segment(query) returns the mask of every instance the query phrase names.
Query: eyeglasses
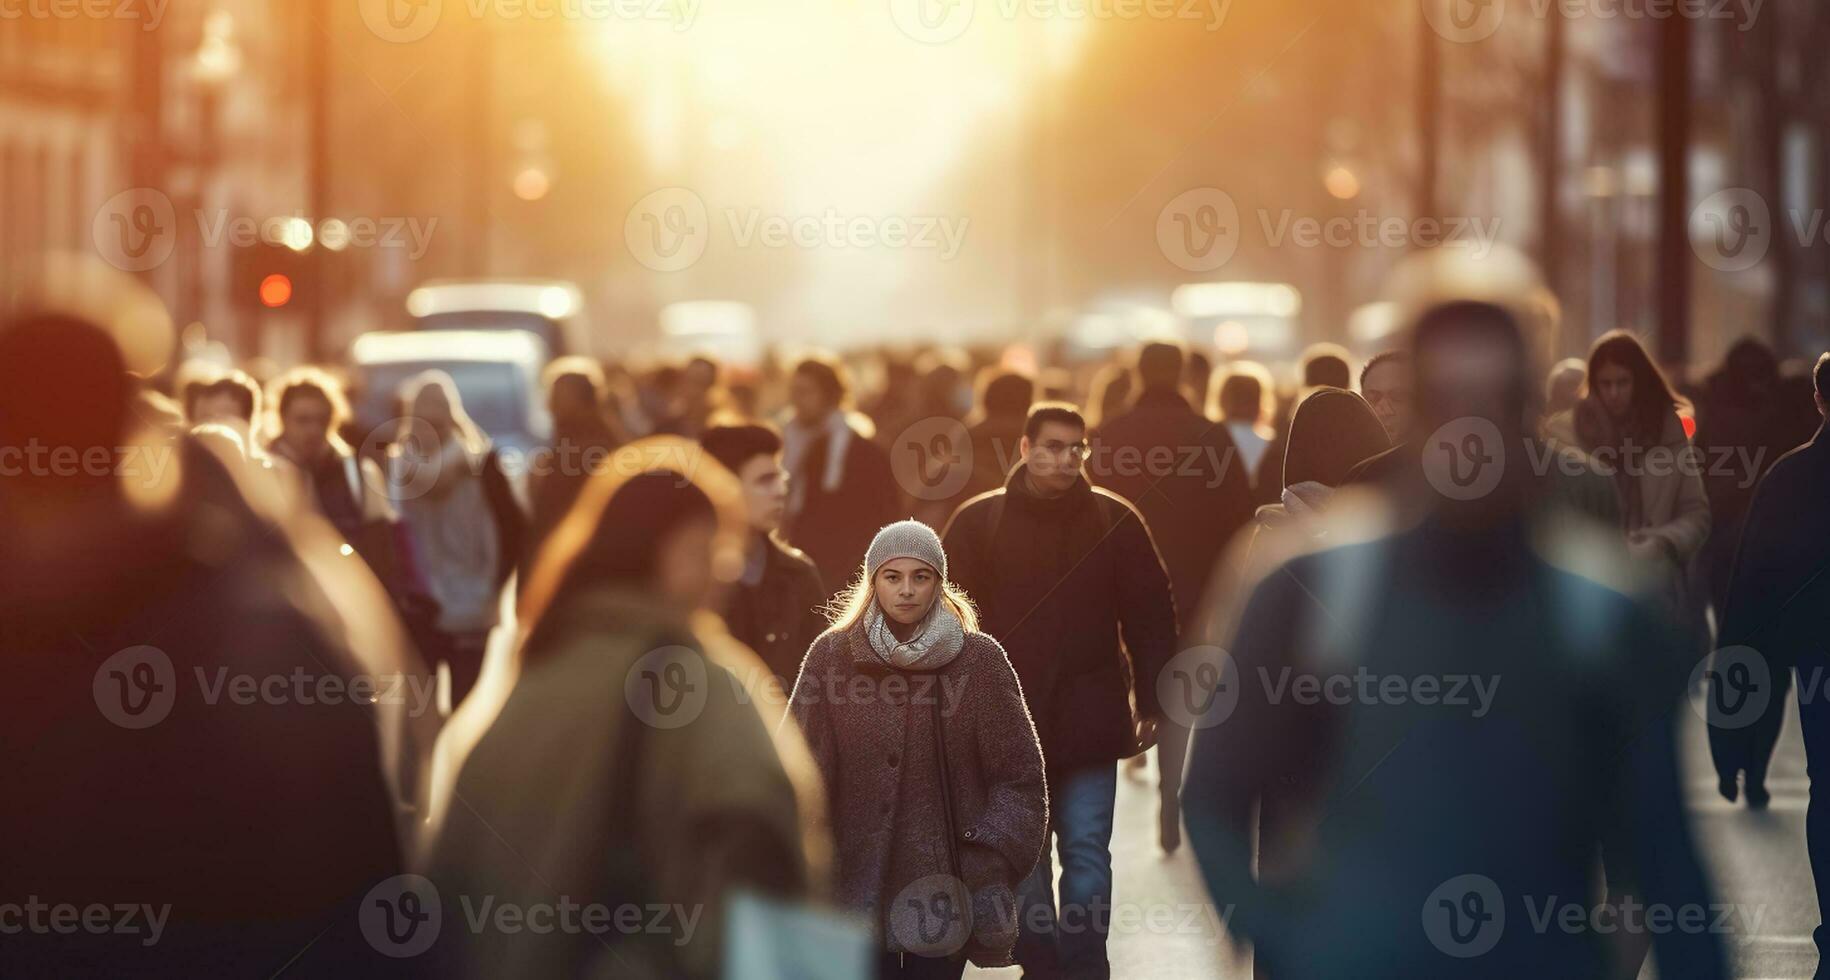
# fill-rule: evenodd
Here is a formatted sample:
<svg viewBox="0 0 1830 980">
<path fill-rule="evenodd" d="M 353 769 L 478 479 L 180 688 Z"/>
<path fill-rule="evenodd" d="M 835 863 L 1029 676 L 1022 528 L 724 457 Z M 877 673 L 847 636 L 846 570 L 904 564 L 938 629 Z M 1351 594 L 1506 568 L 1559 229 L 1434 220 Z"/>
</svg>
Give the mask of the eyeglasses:
<svg viewBox="0 0 1830 980">
<path fill-rule="evenodd" d="M 1039 443 L 1038 448 L 1052 455 L 1059 455 L 1066 454 L 1076 459 L 1085 459 L 1089 453 L 1089 444 L 1084 440 L 1073 443 L 1066 443 L 1055 440 Z"/>
</svg>

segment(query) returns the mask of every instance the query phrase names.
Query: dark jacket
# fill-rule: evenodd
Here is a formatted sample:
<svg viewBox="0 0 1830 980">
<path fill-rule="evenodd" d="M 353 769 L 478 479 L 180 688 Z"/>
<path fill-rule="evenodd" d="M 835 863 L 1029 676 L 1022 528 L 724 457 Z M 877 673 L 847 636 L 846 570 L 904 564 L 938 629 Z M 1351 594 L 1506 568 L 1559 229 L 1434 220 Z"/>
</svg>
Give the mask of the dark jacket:
<svg viewBox="0 0 1830 980">
<path fill-rule="evenodd" d="M 900 493 L 886 452 L 880 446 L 854 431 L 846 450 L 839 486 L 830 491 L 824 489 L 825 448 L 817 444 L 792 478 L 804 487 L 804 503 L 784 530 L 784 537 L 814 560 L 824 586 L 835 590 L 843 587 L 859 569 L 872 538 L 881 527 L 896 520 Z"/>
<path fill-rule="evenodd" d="M 533 455 L 530 463 L 528 487 L 531 515 L 526 550 L 530 553 L 536 550 L 567 513 L 582 488 L 591 475 L 607 466 L 609 456 L 620 443 L 612 429 L 597 419 L 587 424 L 567 426 L 556 431 L 553 444 Z"/>
<path fill-rule="evenodd" d="M 1088 477 L 1132 503 L 1143 516 L 1155 540 L 1185 617 L 1196 611 L 1216 562 L 1233 538 L 1250 519 L 1254 508 L 1249 474 L 1226 427 L 1196 412 L 1177 390 L 1144 390 L 1130 410 L 1100 427 L 1092 438 L 1095 445 Z"/>
<path fill-rule="evenodd" d="M 732 635 L 754 651 L 780 682 L 784 691 L 791 685 L 809 646 L 828 626 L 820 607 L 830 598 L 813 563 L 805 554 L 770 535 L 762 543 L 764 566 L 760 580 L 753 586 L 738 582 L 732 586 L 726 604 L 725 619 Z"/>
<path fill-rule="evenodd" d="M 141 905 L 166 912 L 162 935 L 22 933 L 0 938 L 0 976 L 266 976 L 288 964 L 301 975 L 386 976 L 402 967 L 364 942 L 357 908 L 366 892 L 403 869 L 374 708 L 358 702 L 357 676 L 399 692 L 351 650 L 358 605 L 388 616 L 385 598 L 363 575 L 338 585 L 367 601 L 334 606 L 286 538 L 250 512 L 210 453 L 186 441 L 178 451 L 183 481 L 172 510 L 154 516 L 125 505 L 56 531 L 55 555 L 28 551 L 0 504 L 0 658 L 6 665 L 0 708 L 0 904 Z"/>
<path fill-rule="evenodd" d="M 1732 576 L 1718 646 L 1749 645 L 1761 651 L 1772 663 L 1789 668 L 1801 653 L 1823 647 L 1823 612 L 1830 607 L 1830 515 L 1824 504 L 1830 497 L 1830 434 L 1821 428 L 1811 441 L 1783 455 L 1761 481 L 1749 506 Z"/>
<path fill-rule="evenodd" d="M 944 950 L 942 933 L 919 936 L 923 923 L 905 920 L 908 900 L 929 901 L 925 880 L 954 874 L 950 846 L 974 908 L 971 939 L 957 931 L 951 939 L 983 967 L 1007 964 L 1016 938 L 1014 890 L 1040 859 L 1048 822 L 1041 753 L 1020 684 L 999 644 L 985 633 L 969 632 L 958 656 L 932 671 L 903 671 L 886 666 L 870 647 L 862 621 L 843 631 L 829 631 L 812 644 L 796 682 L 789 713 L 802 730 L 828 788 L 837 847 L 840 906 L 866 914 L 884 933 L 889 949 L 900 951 L 929 942 Z M 954 840 L 949 841 L 937 786 L 940 774 L 934 725 L 939 719 L 946 745 Z"/>
<path fill-rule="evenodd" d="M 1482 532 L 1450 531 L 1427 522 L 1413 531 L 1295 559 L 1258 586 L 1230 643 L 1230 681 L 1196 732 L 1183 798 L 1190 840 L 1215 903 L 1237 908 L 1229 927 L 1253 942 L 1258 960 L 1272 975 L 1296 977 L 1603 977 L 1609 975 L 1608 948 L 1583 932 L 1530 927 L 1543 902 L 1589 906 L 1597 847 L 1619 826 L 1627 853 L 1607 858 L 1636 866 L 1645 903 L 1709 908 L 1710 896 L 1686 822 L 1674 733 L 1683 691 L 1668 669 L 1680 642 L 1648 607 L 1540 559 L 1527 547 L 1532 533 L 1518 525 Z M 1676 930 L 1654 936 L 1660 975 L 1717 979 L 1727 975 L 1717 935 Z M 1260 801 L 1277 803 L 1277 819 L 1264 823 L 1255 869 L 1249 815 Z M 1503 920 L 1503 928 L 1485 929 L 1466 910 Z M 1304 688 L 1349 692 L 1343 697 L 1301 697 Z"/>
<path fill-rule="evenodd" d="M 599 586 L 562 598 L 528 641 L 528 663 L 491 726 L 462 763 L 454 798 L 426 874 L 440 894 L 447 918 L 438 953 L 446 975 L 479 977 L 524 976 L 714 977 L 724 951 L 726 899 L 742 888 L 794 901 L 824 897 L 824 869 L 812 858 L 824 809 L 804 748 L 793 731 L 770 734 L 778 718 L 763 716 L 769 702 L 743 684 L 761 671 L 753 656 L 648 597 Z M 465 928 L 463 901 L 478 909 L 492 895 L 497 906 L 553 905 L 565 897 L 580 905 L 665 905 L 704 912 L 689 940 L 678 917 L 668 917 L 658 934 L 520 933 Z"/>
<path fill-rule="evenodd" d="M 1038 498 L 1029 491 L 1023 464 L 1014 468 L 1004 488 L 970 499 L 953 515 L 942 538 L 949 558 L 949 576 L 977 603 L 985 632 L 1000 637 L 1027 694 L 1051 775 L 1111 762 L 1138 753 L 1132 699 L 1138 716 L 1161 717 L 1156 680 L 1163 665 L 1177 652 L 1177 625 L 1170 582 L 1144 519 L 1123 498 L 1081 480 L 1060 498 Z"/>
<path fill-rule="evenodd" d="M 1612 483 L 1579 448 L 1553 440 L 1526 438 L 1516 454 L 1506 454 L 1507 465 L 1524 465 L 1532 474 L 1532 505 L 1550 512 L 1563 511 L 1606 526 L 1621 527 L 1620 505 Z M 1342 486 L 1368 485 L 1389 489 L 1425 483 L 1418 441 L 1400 444 L 1366 460 L 1350 470 Z"/>
</svg>

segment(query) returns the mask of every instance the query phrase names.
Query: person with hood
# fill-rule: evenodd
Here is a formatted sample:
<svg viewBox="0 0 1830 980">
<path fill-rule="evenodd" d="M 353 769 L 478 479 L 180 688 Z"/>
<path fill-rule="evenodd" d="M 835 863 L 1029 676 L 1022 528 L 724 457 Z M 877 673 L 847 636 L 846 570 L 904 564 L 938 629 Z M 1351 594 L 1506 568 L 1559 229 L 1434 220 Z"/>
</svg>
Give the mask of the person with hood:
<svg viewBox="0 0 1830 980">
<path fill-rule="evenodd" d="M 1654 583 L 1669 615 L 1685 629 L 1698 659 L 1709 648 L 1705 598 L 1691 580 L 1690 565 L 1710 534 L 1711 514 L 1702 479 L 1700 453 L 1690 444 L 1678 412 L 1690 406 L 1680 400 L 1638 340 L 1626 331 L 1612 331 L 1597 340 L 1590 351 L 1584 394 L 1572 411 L 1549 418 L 1544 427 L 1551 438 L 1580 448 L 1613 478 L 1629 557 Z"/>
<path fill-rule="evenodd" d="M 1205 417 L 1189 403 L 1182 391 L 1186 353 L 1180 344 L 1159 342 L 1146 345 L 1137 356 L 1138 395 L 1128 410 L 1103 424 L 1092 436 L 1096 448 L 1088 478 L 1127 500 L 1140 512 L 1157 543 L 1175 595 L 1180 597 L 1178 630 L 1188 633 L 1218 558 L 1253 514 L 1249 473 L 1226 427 Z M 1180 846 L 1179 789 L 1189 732 L 1167 719 L 1158 731 L 1159 843 L 1167 853 Z"/>
<path fill-rule="evenodd" d="M 792 372 L 789 391 L 792 415 L 784 428 L 784 464 L 790 475 L 785 538 L 812 558 L 828 587 L 847 581 L 854 572 L 876 530 L 894 518 L 900 494 L 887 453 L 854 425 L 847 409 L 851 390 L 840 363 L 833 359 L 816 355 L 802 360 Z"/>
<path fill-rule="evenodd" d="M 439 655 L 451 672 L 451 703 L 462 702 L 480 674 L 487 637 L 497 622 L 501 590 L 521 561 L 526 521 L 492 445 L 466 412 L 454 380 L 436 369 L 411 378 L 401 386 L 405 413 L 388 456 L 388 484 L 391 503 L 402 518 L 417 566 L 438 609 L 434 625 L 439 635 Z"/>
<path fill-rule="evenodd" d="M 808 648 L 788 710 L 806 739 L 829 791 L 837 851 L 839 905 L 865 915 L 882 933 L 881 977 L 960 977 L 967 959 L 989 968 L 1008 964 L 1017 934 L 1015 889 L 1039 861 L 1048 822 L 1041 752 L 1020 683 L 998 641 L 981 631 L 970 599 L 949 579 L 947 555 L 932 528 L 909 519 L 880 529 L 849 589 L 834 600 L 832 627 Z"/>
<path fill-rule="evenodd" d="M 1090 484 L 1081 467 L 1088 454 L 1086 421 L 1072 405 L 1046 401 L 1032 407 L 1019 448 L 1021 459 L 1002 488 L 968 500 L 953 514 L 943 537 L 957 583 L 978 601 L 986 631 L 1001 638 L 1031 706 L 1045 758 L 1051 830 L 1062 867 L 1058 915 L 1050 859 L 1045 855 L 1022 887 L 1017 961 L 1035 975 L 1108 976 L 1106 944 L 1113 890 L 1111 849 L 1119 762 L 1153 745 L 1162 710 L 1155 680 L 1178 647 L 1176 608 L 1170 579 L 1143 516 L 1118 494 Z"/>
<path fill-rule="evenodd" d="M 731 633 L 760 656 L 786 693 L 792 684 L 807 649 L 827 625 L 821 611 L 829 596 L 810 558 L 781 540 L 779 533 L 787 496 L 787 473 L 781 463 L 782 440 L 776 430 L 763 424 L 712 426 L 699 438 L 704 451 L 738 478 L 745 506 L 748 530 L 742 573 L 723 599 L 723 616 Z"/>
<path fill-rule="evenodd" d="M 1361 396 L 1338 388 L 1321 387 L 1301 401 L 1293 414 L 1284 456 L 1281 502 L 1257 508 L 1245 557 L 1248 575 L 1276 563 L 1269 555 L 1287 555 L 1306 549 L 1320 530 L 1320 516 L 1337 489 L 1345 484 L 1348 473 L 1362 462 L 1388 450 L 1387 429 Z"/>
<path fill-rule="evenodd" d="M 429 810 L 433 840 L 424 880 L 448 911 L 437 959 L 443 974 L 476 978 L 518 976 L 717 977 L 726 958 L 734 899 L 746 892 L 793 904 L 822 900 L 828 892 L 825 806 L 804 744 L 793 730 L 770 735 L 779 717 L 764 717 L 756 692 L 745 687 L 763 668 L 704 608 L 715 582 L 739 562 L 743 522 L 733 479 L 717 467 L 661 469 L 646 461 L 691 459 L 692 445 L 672 436 L 634 442 L 589 482 L 536 561 L 520 603 L 526 635 L 504 671 L 488 675 L 448 731 L 479 732 L 467 746 L 443 739 L 443 772 L 456 774 L 455 785 L 437 787 Z M 452 928 L 451 914 L 464 903 L 528 909 L 564 900 L 582 907 L 672 909 L 661 927 L 533 930 Z"/>
<path fill-rule="evenodd" d="M 1618 924 L 1633 908 L 1709 909 L 1711 897 L 1686 819 L 1675 732 L 1685 685 L 1668 669 L 1681 645 L 1647 604 L 1600 584 L 1595 548 L 1556 541 L 1564 527 L 1541 525 L 1533 474 L 1518 454 L 1538 384 L 1515 318 L 1496 304 L 1458 300 L 1426 309 L 1412 331 L 1419 429 L 1430 432 L 1455 420 L 1479 422 L 1480 493 L 1438 480 L 1405 485 L 1415 526 L 1383 529 L 1289 561 L 1263 578 L 1228 631 L 1191 755 L 1184 799 L 1190 842 L 1214 902 L 1234 910 L 1228 928 L 1252 947 L 1260 974 L 1280 978 L 1602 978 L 1638 975 L 1640 963 L 1587 930 L 1532 928 L 1548 898 Z M 1706 929 L 1646 929 L 1644 915 L 1627 934 L 1656 944 L 1658 976 L 1721 980 L 1729 975 L 1719 934 Z M 1638 868 L 1645 891 L 1632 906 L 1600 901 L 1593 871 L 1605 844 L 1610 879 L 1622 865 Z M 1279 816 L 1253 834 L 1253 808 L 1277 799 Z M 1290 696 L 1307 688 L 1337 695 Z"/>
<path fill-rule="evenodd" d="M 166 437 L 133 424 L 134 383 L 115 339 L 92 323 L 59 315 L 31 314 L 0 324 L 0 446 L 52 446 L 107 466 L 0 466 L 0 657 L 7 667 L 0 695 L 0 906 L 15 912 L 0 940 L 0 976 L 256 976 L 287 967 L 303 975 L 358 977 L 400 973 L 400 963 L 370 947 L 359 928 L 360 898 L 403 868 L 402 759 L 389 753 L 380 709 L 352 693 L 400 677 L 410 656 L 385 597 L 369 577 L 349 574 L 330 530 L 308 515 L 296 522 L 310 543 L 248 504 L 235 473 L 192 436 Z M 29 928 L 18 913 L 32 905 L 78 909 L 135 909 L 119 929 Z M 239 700 L 243 680 L 297 677 L 306 684 L 262 685 L 266 697 Z"/>
</svg>

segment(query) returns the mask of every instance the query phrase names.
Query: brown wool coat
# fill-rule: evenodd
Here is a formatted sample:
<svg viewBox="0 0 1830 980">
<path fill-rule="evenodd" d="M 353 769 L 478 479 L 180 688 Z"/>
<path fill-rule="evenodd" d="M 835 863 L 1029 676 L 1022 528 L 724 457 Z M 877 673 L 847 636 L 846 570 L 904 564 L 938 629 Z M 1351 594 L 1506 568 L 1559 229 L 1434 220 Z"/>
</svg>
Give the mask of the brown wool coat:
<svg viewBox="0 0 1830 980">
<path fill-rule="evenodd" d="M 958 657 L 934 671 L 904 671 L 887 667 L 870 648 L 861 623 L 843 631 L 828 631 L 813 642 L 803 663 L 789 704 L 789 714 L 800 726 L 827 788 L 837 855 L 839 905 L 865 914 L 880 930 L 892 951 L 901 948 L 885 917 L 907 900 L 904 889 L 928 875 L 951 875 L 933 729 L 935 698 L 941 706 L 960 872 L 978 913 L 966 951 L 981 966 L 1007 964 L 1015 941 L 1013 890 L 1039 861 L 1048 821 L 1040 745 L 1018 681 L 1002 647 L 988 635 L 969 631 Z"/>
</svg>

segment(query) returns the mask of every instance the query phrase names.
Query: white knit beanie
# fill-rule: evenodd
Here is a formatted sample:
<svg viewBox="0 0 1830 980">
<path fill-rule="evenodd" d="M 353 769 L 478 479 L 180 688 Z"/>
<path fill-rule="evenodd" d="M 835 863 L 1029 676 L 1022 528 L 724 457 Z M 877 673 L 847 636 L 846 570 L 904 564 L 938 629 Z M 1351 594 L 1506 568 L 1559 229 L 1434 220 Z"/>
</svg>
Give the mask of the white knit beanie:
<svg viewBox="0 0 1830 980">
<path fill-rule="evenodd" d="M 911 519 L 886 525 L 877 532 L 866 554 L 867 580 L 872 579 L 884 563 L 897 558 L 913 558 L 927 564 L 939 573 L 944 582 L 947 578 L 947 562 L 941 540 L 934 530 L 922 522 Z"/>
</svg>

